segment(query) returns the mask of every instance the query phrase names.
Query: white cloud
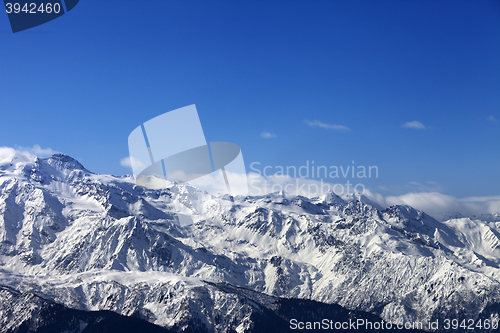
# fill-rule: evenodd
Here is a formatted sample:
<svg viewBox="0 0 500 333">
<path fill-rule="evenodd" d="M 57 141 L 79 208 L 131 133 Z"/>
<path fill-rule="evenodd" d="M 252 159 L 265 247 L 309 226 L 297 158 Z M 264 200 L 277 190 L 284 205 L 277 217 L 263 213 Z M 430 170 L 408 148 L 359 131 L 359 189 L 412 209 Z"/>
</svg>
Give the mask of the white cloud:
<svg viewBox="0 0 500 333">
<path fill-rule="evenodd" d="M 315 197 L 324 195 L 330 191 L 333 191 L 340 195 L 349 194 L 353 192 L 353 186 L 349 186 L 349 191 L 344 184 L 334 184 L 319 180 L 296 177 L 292 177 L 288 175 L 271 175 L 266 177 L 261 174 L 252 172 L 247 174 L 248 182 L 248 191 L 249 195 L 263 195 L 275 192 L 284 191 L 292 195 L 300 195 L 308 197 Z"/>
<path fill-rule="evenodd" d="M 252 172 L 247 175 L 248 179 L 248 187 L 249 195 L 262 195 L 283 190 L 292 195 L 300 195 L 308 197 L 313 197 L 325 195 L 330 189 L 342 197 L 356 192 L 364 195 L 371 200 L 385 208 L 394 205 L 408 205 L 423 211 L 439 220 L 457 214 L 461 214 L 466 216 L 484 214 L 500 213 L 500 196 L 481 197 L 459 198 L 437 192 L 426 192 L 416 189 L 426 185 L 416 183 L 410 184 L 415 186 L 414 190 L 416 191 L 397 196 L 385 196 L 379 193 L 372 192 L 368 189 L 358 188 L 354 189 L 352 185 L 349 189 L 342 182 L 336 183 L 331 183 L 319 180 L 304 178 L 297 178 L 286 175 L 277 175 L 265 177 L 261 174 Z M 441 188 L 441 185 L 431 182 L 425 182 L 430 187 Z"/>
<path fill-rule="evenodd" d="M 189 181 L 187 182 L 192 186 L 202 189 L 212 194 L 223 194 L 228 193 L 228 189 L 224 179 L 224 177 L 220 169 L 217 171 Z M 248 179 L 246 173 L 241 173 L 231 172 L 226 170 L 226 176 L 229 181 L 230 191 L 231 195 L 248 195 Z"/>
<path fill-rule="evenodd" d="M 16 153 L 18 153 L 14 148 L 8 147 L 0 147 L 0 165 L 7 164 L 11 162 L 16 156 Z M 27 156 L 25 157 L 29 158 L 32 157 L 31 154 L 27 153 L 26 154 Z"/>
<path fill-rule="evenodd" d="M 406 184 L 393 185 L 389 186 L 378 186 L 379 190 L 385 191 L 386 194 L 390 194 L 394 195 L 403 193 L 424 192 L 441 192 L 445 189 L 438 182 L 432 181 L 428 181 L 421 183 L 414 181 L 412 181 Z"/>
<path fill-rule="evenodd" d="M 326 129 L 330 129 L 340 131 L 351 131 L 351 129 L 347 127 L 342 125 L 332 124 L 323 123 L 323 122 L 316 120 L 312 121 L 306 120 L 305 121 L 309 126 L 314 127 L 318 127 Z"/>
<path fill-rule="evenodd" d="M 402 125 L 403 128 L 418 129 L 425 129 L 429 128 L 427 127 L 419 121 L 415 121 L 417 120 L 413 121 L 407 122 Z"/>
<path fill-rule="evenodd" d="M 13 164 L 20 163 L 18 162 L 25 163 L 30 163 L 35 160 L 36 156 L 27 150 L 16 149 L 9 147 L 0 147 L 0 165 Z"/>
<path fill-rule="evenodd" d="M 125 157 L 120 160 L 120 165 L 124 166 L 125 167 L 130 167 L 130 168 L 132 167 L 131 160 L 129 156 Z"/>
<path fill-rule="evenodd" d="M 492 115 L 491 114 L 488 118 L 489 121 L 494 122 L 498 122 L 498 119 Z"/>
<path fill-rule="evenodd" d="M 34 145 L 30 150 L 31 153 L 37 156 L 44 157 L 52 156 L 53 155 L 59 153 L 51 148 L 42 148 L 38 145 Z"/>
<path fill-rule="evenodd" d="M 51 148 L 41 148 L 40 145 L 36 144 L 31 148 L 27 147 L 16 146 L 16 150 L 22 152 L 27 152 L 33 155 L 40 157 L 48 157 L 58 153 L 60 152 L 56 151 Z"/>
<path fill-rule="evenodd" d="M 123 158 L 119 161 L 122 166 L 138 170 L 139 169 L 143 169 L 145 165 L 140 161 L 136 159 L 133 157 L 128 156 Z"/>
<path fill-rule="evenodd" d="M 417 193 L 410 193 L 399 196 L 390 196 L 386 198 L 387 205 L 398 205 L 405 204 L 424 211 L 433 216 L 445 213 L 460 212 L 463 208 L 458 202 L 457 198 L 436 192 L 421 192 Z"/>
<path fill-rule="evenodd" d="M 421 192 L 409 193 L 398 196 L 389 196 L 385 197 L 377 193 L 373 194 L 368 191 L 365 195 L 382 206 L 387 207 L 393 205 L 408 205 L 420 210 L 438 219 L 442 219 L 454 214 L 473 215 L 483 214 L 500 213 L 500 196 L 460 198 L 455 197 L 436 192 Z"/>
<path fill-rule="evenodd" d="M 260 135 L 260 137 L 265 139 L 276 138 L 277 136 L 276 134 L 265 131 L 263 131 Z"/>
</svg>

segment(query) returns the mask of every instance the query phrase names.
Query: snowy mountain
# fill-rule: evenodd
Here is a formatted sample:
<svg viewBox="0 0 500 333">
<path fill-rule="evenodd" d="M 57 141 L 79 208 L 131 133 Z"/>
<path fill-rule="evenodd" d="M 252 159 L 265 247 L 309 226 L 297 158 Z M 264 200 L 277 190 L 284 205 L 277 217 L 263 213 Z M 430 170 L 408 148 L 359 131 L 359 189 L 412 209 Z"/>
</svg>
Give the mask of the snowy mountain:
<svg viewBox="0 0 500 333">
<path fill-rule="evenodd" d="M 0 320 L 15 324 L 1 325 L 0 332 L 21 331 L 50 306 L 81 323 L 79 332 L 99 324 L 98 318 L 119 315 L 121 319 L 138 318 L 172 331 L 241 332 L 286 331 L 293 316 L 303 315 L 304 320 L 320 320 L 318 312 L 332 319 L 369 318 L 394 323 L 422 322 L 424 330 L 430 321 L 448 319 L 499 320 L 500 296 L 500 223 L 493 218 L 460 217 L 441 222 L 409 206 L 394 206 L 384 209 L 363 196 L 340 197 L 332 193 L 312 199 L 280 192 L 262 196 L 244 197 L 213 196 L 190 186 L 172 183 L 164 190 L 150 190 L 135 186 L 133 178 L 94 174 L 70 157 L 60 154 L 44 159 L 18 154 L 0 161 L 0 286 Z M 28 310 L 12 310 L 26 298 L 33 304 Z"/>
</svg>

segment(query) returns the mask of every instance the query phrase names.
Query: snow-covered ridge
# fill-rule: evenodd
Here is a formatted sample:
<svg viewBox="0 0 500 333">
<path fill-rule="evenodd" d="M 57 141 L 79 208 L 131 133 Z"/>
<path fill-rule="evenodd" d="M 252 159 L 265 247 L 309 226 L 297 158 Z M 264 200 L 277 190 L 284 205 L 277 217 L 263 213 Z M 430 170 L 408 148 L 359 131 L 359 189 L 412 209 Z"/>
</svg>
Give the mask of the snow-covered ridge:
<svg viewBox="0 0 500 333">
<path fill-rule="evenodd" d="M 114 307 L 105 301 L 113 287 L 120 288 L 125 300 L 140 286 L 150 289 L 158 285 L 169 286 L 182 285 L 185 291 L 175 303 L 178 311 L 168 317 L 164 307 L 142 298 L 135 303 L 152 313 L 151 322 L 167 327 L 174 327 L 190 313 L 184 306 L 201 295 L 194 295 L 205 282 L 226 283 L 274 296 L 299 298 L 338 304 L 347 308 L 375 313 L 387 321 L 428 321 L 434 318 L 478 318 L 484 309 L 500 302 L 500 221 L 464 217 L 441 222 L 423 212 L 404 205 L 394 206 L 384 209 L 364 196 L 340 197 L 333 193 L 317 198 L 296 197 L 283 192 L 259 196 L 218 197 L 186 185 L 172 183 L 164 190 L 149 190 L 136 186 L 132 178 L 94 174 L 70 157 L 60 154 L 44 159 L 14 154 L 13 158 L 0 160 L 0 284 L 31 290 L 72 308 L 90 310 L 108 309 L 130 316 L 124 304 Z M 238 322 L 244 332 L 246 320 L 241 317 Z M 137 293 L 139 299 L 150 293 Z M 67 294 L 69 288 L 77 292 Z"/>
</svg>

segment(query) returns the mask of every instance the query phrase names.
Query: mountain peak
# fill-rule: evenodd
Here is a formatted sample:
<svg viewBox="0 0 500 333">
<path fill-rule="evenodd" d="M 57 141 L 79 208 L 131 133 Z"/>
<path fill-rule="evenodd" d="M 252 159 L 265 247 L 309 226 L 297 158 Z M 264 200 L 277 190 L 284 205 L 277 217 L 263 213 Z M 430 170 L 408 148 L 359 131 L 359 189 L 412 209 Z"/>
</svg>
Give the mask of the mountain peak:
<svg viewBox="0 0 500 333">
<path fill-rule="evenodd" d="M 342 199 L 342 198 L 332 191 L 329 191 L 324 197 L 324 202 L 329 205 L 334 205 L 341 206 L 345 204 L 345 200 Z"/>
<path fill-rule="evenodd" d="M 85 171 L 88 171 L 82 164 L 75 159 L 67 155 L 61 153 L 57 153 L 48 158 L 40 159 L 44 161 L 48 164 L 48 165 L 56 169 L 61 170 L 73 170 L 77 169 Z"/>
</svg>

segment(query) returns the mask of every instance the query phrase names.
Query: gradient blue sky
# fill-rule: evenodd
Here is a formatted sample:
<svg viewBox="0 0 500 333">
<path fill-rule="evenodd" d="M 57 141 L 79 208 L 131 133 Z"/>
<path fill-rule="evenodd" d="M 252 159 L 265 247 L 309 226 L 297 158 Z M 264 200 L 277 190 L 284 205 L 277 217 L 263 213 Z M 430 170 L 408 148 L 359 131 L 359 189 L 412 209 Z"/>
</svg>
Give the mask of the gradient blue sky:
<svg viewBox="0 0 500 333">
<path fill-rule="evenodd" d="M 207 141 L 229 141 L 241 145 L 247 166 L 256 161 L 262 165 L 302 165 L 314 159 L 316 165 L 377 165 L 380 178 L 365 181 L 370 189 L 386 194 L 400 194 L 413 191 L 437 191 L 459 197 L 500 194 L 500 1 L 329 1 L 325 0 L 305 1 L 181 1 L 81 0 L 75 9 L 58 19 L 25 32 L 12 34 L 6 14 L 0 14 L 0 146 L 52 148 L 76 158 L 92 171 L 119 175 L 132 172 L 119 163 L 128 154 L 127 139 L 130 132 L 141 123 L 167 111 L 196 103 Z M 404 128 L 403 123 L 419 121 L 425 128 Z M 350 130 L 340 130 L 328 125 L 342 125 Z"/>
</svg>

